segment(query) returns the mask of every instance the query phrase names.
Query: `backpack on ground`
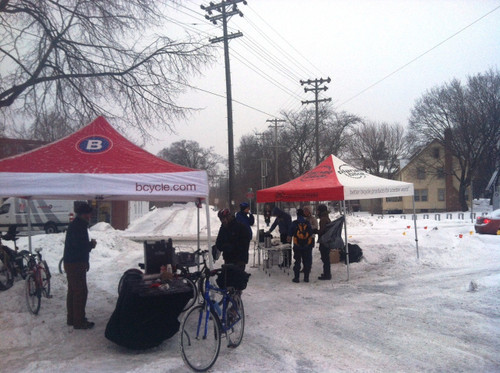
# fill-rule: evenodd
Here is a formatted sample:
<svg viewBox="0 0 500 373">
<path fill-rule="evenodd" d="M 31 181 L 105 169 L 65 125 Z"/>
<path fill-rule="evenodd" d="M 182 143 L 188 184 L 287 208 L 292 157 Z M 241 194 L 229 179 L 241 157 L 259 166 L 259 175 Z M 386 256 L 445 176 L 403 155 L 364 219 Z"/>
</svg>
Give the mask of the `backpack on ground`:
<svg viewBox="0 0 500 373">
<path fill-rule="evenodd" d="M 313 242 L 313 236 L 311 227 L 309 222 L 305 221 L 303 222 L 297 222 L 297 227 L 294 235 L 293 238 L 294 245 L 301 246 L 299 247 L 304 247 L 311 246 Z"/>
<path fill-rule="evenodd" d="M 363 256 L 363 252 L 361 248 L 356 244 L 352 244 L 348 243 L 349 253 L 349 263 L 359 262 Z M 346 254 L 345 249 L 343 249 L 340 254 L 340 261 L 344 261 L 345 264 L 347 264 L 347 258 Z"/>
</svg>

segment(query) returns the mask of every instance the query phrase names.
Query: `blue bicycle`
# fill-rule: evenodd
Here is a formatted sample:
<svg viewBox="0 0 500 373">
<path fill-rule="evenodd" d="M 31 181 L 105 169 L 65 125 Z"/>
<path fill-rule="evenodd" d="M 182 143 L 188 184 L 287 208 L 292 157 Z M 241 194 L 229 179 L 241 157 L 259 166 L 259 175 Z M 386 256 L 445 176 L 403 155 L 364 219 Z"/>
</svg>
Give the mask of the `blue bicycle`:
<svg viewBox="0 0 500 373">
<path fill-rule="evenodd" d="M 202 304 L 194 307 L 187 313 L 182 323 L 180 339 L 181 354 L 185 363 L 195 371 L 202 372 L 211 368 L 217 360 L 221 345 L 221 337 L 225 335 L 229 349 L 239 347 L 243 337 L 245 321 L 244 307 L 241 298 L 241 291 L 231 287 L 223 288 L 217 287 L 210 282 L 208 278 L 218 275 L 223 275 L 227 267 L 222 268 L 210 271 L 207 267 L 205 271 L 206 278 Z"/>
</svg>

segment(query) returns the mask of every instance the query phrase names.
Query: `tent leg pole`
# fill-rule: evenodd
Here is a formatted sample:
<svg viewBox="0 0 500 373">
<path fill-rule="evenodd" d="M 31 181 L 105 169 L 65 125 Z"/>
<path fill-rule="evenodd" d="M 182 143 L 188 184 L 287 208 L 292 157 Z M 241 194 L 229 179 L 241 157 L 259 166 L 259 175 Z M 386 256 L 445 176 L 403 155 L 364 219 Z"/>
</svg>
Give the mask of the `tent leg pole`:
<svg viewBox="0 0 500 373">
<path fill-rule="evenodd" d="M 197 249 L 200 250 L 200 216 L 201 200 L 199 200 L 199 209 L 197 205 Z"/>
<path fill-rule="evenodd" d="M 344 222 L 345 242 L 345 247 L 347 266 L 347 281 L 349 281 L 350 277 L 350 270 L 349 253 L 348 242 L 347 225 L 347 221 L 346 204 L 345 199 L 342 204 L 343 208 L 344 218 Z"/>
<path fill-rule="evenodd" d="M 412 197 L 413 203 L 413 215 L 415 234 L 415 239 L 416 247 L 417 259 L 419 259 L 419 254 L 418 239 L 417 224 L 417 220 L 416 213 L 414 196 Z"/>
<path fill-rule="evenodd" d="M 211 251 L 211 236 L 210 215 L 210 211 L 209 202 L 209 197 L 207 194 L 206 205 L 206 209 L 207 229 L 207 244 L 208 248 L 209 268 L 213 270 L 213 263 Z"/>
<path fill-rule="evenodd" d="M 260 232 L 259 227 L 260 229 L 259 222 L 259 204 L 256 201 L 255 208 L 256 206 L 257 225 L 256 224 L 257 229 L 256 236 L 256 241 L 254 244 L 253 251 L 253 263 L 252 267 L 255 268 L 256 268 L 256 250 L 260 241 Z"/>
<path fill-rule="evenodd" d="M 32 252 L 32 234 L 31 215 L 31 208 L 30 204 L 31 200 L 29 197 L 27 200 L 27 219 L 28 233 L 29 249 L 30 255 Z"/>
</svg>

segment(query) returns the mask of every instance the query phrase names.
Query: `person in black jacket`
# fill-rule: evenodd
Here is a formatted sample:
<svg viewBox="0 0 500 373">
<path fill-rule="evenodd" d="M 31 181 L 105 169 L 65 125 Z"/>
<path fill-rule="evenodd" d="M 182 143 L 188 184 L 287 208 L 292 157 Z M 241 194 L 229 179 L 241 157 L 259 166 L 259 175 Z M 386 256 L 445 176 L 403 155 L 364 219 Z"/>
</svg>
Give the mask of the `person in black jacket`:
<svg viewBox="0 0 500 373">
<path fill-rule="evenodd" d="M 75 207 L 76 218 L 69 224 L 66 236 L 64 250 L 64 266 L 67 277 L 68 284 L 67 303 L 67 324 L 75 329 L 91 329 L 95 324 L 87 320 L 85 316 L 85 310 L 88 293 L 86 278 L 86 274 L 89 269 L 89 253 L 96 245 L 96 240 L 89 240 L 88 228 L 92 210 L 91 206 L 86 203 L 82 203 Z"/>
<path fill-rule="evenodd" d="M 249 204 L 243 201 L 240 205 L 240 210 L 236 215 L 236 220 L 245 225 L 249 231 L 250 239 L 251 240 L 253 236 L 253 234 L 251 226 L 253 226 L 255 222 L 255 219 L 253 214 L 251 213 Z"/>
<path fill-rule="evenodd" d="M 278 225 L 280 236 L 280 243 L 284 244 L 288 243 L 289 233 L 292 223 L 291 216 L 277 207 L 274 207 L 272 211 L 272 216 L 277 217 L 269 229 L 268 233 L 271 233 Z M 284 267 L 291 267 L 292 249 L 283 249 L 284 258 L 283 263 L 279 266 Z"/>
<path fill-rule="evenodd" d="M 248 262 L 249 254 L 250 235 L 247 226 L 246 226 L 235 219 L 234 215 L 227 209 L 223 209 L 218 212 L 218 216 L 222 224 L 221 225 L 216 241 L 216 247 L 223 253 L 223 257 L 225 264 L 232 264 L 237 266 L 243 270 Z"/>
<path fill-rule="evenodd" d="M 319 249 L 321 255 L 321 259 L 323 263 L 323 273 L 317 278 L 320 280 L 331 280 L 330 248 L 320 242 Z M 331 221 L 329 217 L 329 213 L 326 205 L 320 204 L 317 208 L 317 212 L 319 220 L 319 226 L 318 237 L 319 235 L 318 242 L 326 231 L 326 227 Z"/>
</svg>

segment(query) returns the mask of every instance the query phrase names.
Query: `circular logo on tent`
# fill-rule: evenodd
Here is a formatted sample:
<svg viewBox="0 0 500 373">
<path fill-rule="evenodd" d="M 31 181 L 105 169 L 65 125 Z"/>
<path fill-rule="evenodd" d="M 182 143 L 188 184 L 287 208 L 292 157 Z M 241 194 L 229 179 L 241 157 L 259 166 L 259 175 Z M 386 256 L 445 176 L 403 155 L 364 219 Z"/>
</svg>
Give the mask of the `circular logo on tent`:
<svg viewBox="0 0 500 373">
<path fill-rule="evenodd" d="M 367 173 L 363 172 L 365 171 L 359 170 L 346 164 L 344 164 L 339 167 L 338 174 L 342 175 L 342 174 L 346 176 L 351 178 L 358 179 L 365 178 Z"/>
<path fill-rule="evenodd" d="M 83 153 L 92 154 L 104 153 L 112 148 L 112 141 L 106 137 L 100 136 L 90 136 L 80 140 L 77 144 L 77 149 Z"/>
</svg>

